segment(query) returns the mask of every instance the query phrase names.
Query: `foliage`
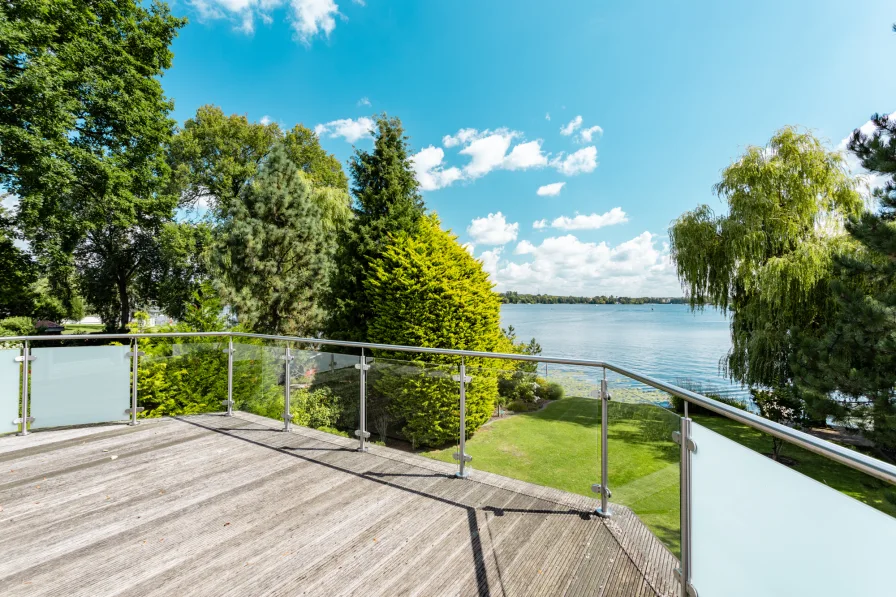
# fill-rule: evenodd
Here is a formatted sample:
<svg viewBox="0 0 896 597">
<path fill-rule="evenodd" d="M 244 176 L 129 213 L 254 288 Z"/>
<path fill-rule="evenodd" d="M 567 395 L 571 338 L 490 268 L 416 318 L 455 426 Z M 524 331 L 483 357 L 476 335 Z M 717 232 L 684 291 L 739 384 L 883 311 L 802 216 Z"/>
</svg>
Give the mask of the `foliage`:
<svg viewBox="0 0 896 597">
<path fill-rule="evenodd" d="M 333 237 L 325 233 L 320 210 L 312 200 L 310 185 L 281 147 L 276 147 L 265 161 L 257 175 L 229 205 L 221 225 L 213 256 L 220 292 L 242 323 L 258 332 L 310 336 L 320 332 L 324 314 L 321 304 L 321 297 L 327 286 L 333 250 Z"/>
<path fill-rule="evenodd" d="M 277 144 L 283 145 L 290 159 L 306 177 L 314 190 L 314 198 L 323 212 L 328 226 L 334 229 L 345 222 L 351 214 L 347 179 L 338 160 L 321 148 L 318 135 L 300 124 L 285 133 L 277 123 L 255 123 L 240 115 L 226 116 L 218 106 L 206 105 L 200 107 L 193 118 L 188 119 L 172 140 L 168 152 L 168 162 L 173 172 L 170 192 L 183 197 L 183 204 L 188 207 L 208 206 L 215 217 L 225 217 L 230 205 L 257 174 L 261 165 Z"/>
<path fill-rule="evenodd" d="M 0 236 L 0 317 L 7 317 L 21 315 L 29 315 L 33 313 L 36 296 L 30 287 L 37 281 L 37 267 L 33 260 L 25 253 L 15 246 L 12 239 Z"/>
<path fill-rule="evenodd" d="M 875 128 L 868 136 L 856 129 L 848 145 L 868 171 L 888 177 L 884 186 L 873 191 L 879 207 L 877 212 L 868 211 L 848 221 L 847 229 L 856 245 L 836 255 L 833 279 L 830 286 L 835 301 L 832 306 L 833 316 L 824 321 L 823 334 L 804 341 L 796 370 L 800 386 L 817 401 L 829 405 L 826 413 L 850 424 L 856 424 L 865 428 L 865 435 L 891 458 L 896 458 L 896 120 L 883 115 L 875 115 L 872 120 Z M 836 403 L 826 399 L 833 392 L 837 397 Z"/>
<path fill-rule="evenodd" d="M 793 381 L 792 366 L 799 339 L 817 333 L 831 313 L 831 298 L 828 286 L 835 252 L 847 242 L 839 230 L 841 221 L 860 212 L 863 203 L 838 154 L 829 152 L 810 133 L 787 128 L 776 133 L 765 148 L 749 147 L 743 156 L 723 172 L 722 179 L 714 188 L 727 205 L 727 214 L 716 216 L 706 204 L 677 218 L 670 231 L 671 253 L 692 308 L 711 306 L 731 311 L 732 348 L 724 364 L 728 376 L 744 384 L 773 389 L 789 387 Z"/>
<path fill-rule="evenodd" d="M 392 237 L 392 242 L 373 263 L 366 287 L 371 309 L 368 332 L 370 341 L 379 343 L 480 351 L 510 351 L 510 347 L 500 328 L 500 302 L 482 265 L 458 244 L 455 236 L 441 229 L 438 217 L 431 215 L 420 220 L 417 233 L 400 232 Z M 413 366 L 382 372 L 373 384 L 374 391 L 388 397 L 395 420 L 400 423 L 402 433 L 416 445 L 437 445 L 455 438 L 459 430 L 458 383 L 450 378 L 458 372 L 459 358 L 441 355 L 416 355 Z M 466 363 L 468 374 L 473 376 L 466 393 L 466 431 L 471 434 L 489 419 L 495 407 L 497 383 L 494 369 L 487 359 L 467 358 Z M 402 358 L 400 354 L 381 353 L 377 357 Z"/>
<path fill-rule="evenodd" d="M 110 328 L 127 324 L 134 277 L 145 263 L 144 252 L 162 220 L 170 217 L 174 199 L 156 192 L 166 172 L 160 149 L 169 137 L 173 123 L 167 116 L 173 105 L 164 97 L 159 78 L 171 64 L 170 43 L 185 21 L 172 17 L 164 2 L 147 7 L 135 0 L 93 2 L 85 0 L 23 0 L 0 7 L 0 89 L 0 138 L 4 139 L 0 165 L 0 183 L 21 198 L 19 220 L 35 254 L 48 269 L 71 269 L 72 259 L 84 276 L 83 292 Z"/>
<path fill-rule="evenodd" d="M 158 264 L 141 279 L 143 296 L 155 296 L 155 303 L 163 313 L 175 319 L 183 319 L 188 305 L 194 295 L 209 279 L 209 253 L 213 243 L 212 228 L 208 223 L 202 222 L 196 223 L 184 221 L 167 223 L 161 228 L 158 240 Z"/>
<path fill-rule="evenodd" d="M 354 217 L 349 225 L 339 230 L 336 257 L 336 269 L 327 303 L 328 311 L 327 338 L 361 341 L 370 340 L 367 325 L 372 318 L 375 305 L 368 293 L 367 280 L 372 274 L 372 264 L 380 257 L 390 241 L 390 235 L 416 232 L 424 207 L 410 159 L 410 151 L 400 120 L 382 115 L 377 120 L 377 132 L 373 152 L 357 149 L 351 160 L 350 167 L 353 180 Z"/>
<path fill-rule="evenodd" d="M 774 391 L 755 389 L 751 390 L 752 399 L 763 417 L 772 421 L 792 427 L 800 425 L 806 422 L 807 418 L 804 405 L 804 401 L 800 399 L 792 389 L 778 389 Z M 782 450 L 787 442 L 770 435 L 772 443 L 772 459 L 779 461 Z"/>
<path fill-rule="evenodd" d="M 550 401 L 562 399 L 564 396 L 564 389 L 562 385 L 556 382 L 547 382 L 539 377 L 535 382 L 539 385 L 535 392 L 539 398 Z"/>
</svg>

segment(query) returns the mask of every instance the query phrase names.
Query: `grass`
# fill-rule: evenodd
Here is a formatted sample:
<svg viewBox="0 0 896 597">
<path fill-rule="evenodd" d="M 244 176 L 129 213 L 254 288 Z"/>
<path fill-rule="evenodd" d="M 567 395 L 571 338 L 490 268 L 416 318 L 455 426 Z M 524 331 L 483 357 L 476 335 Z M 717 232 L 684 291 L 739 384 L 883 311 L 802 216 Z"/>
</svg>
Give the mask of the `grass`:
<svg viewBox="0 0 896 597">
<path fill-rule="evenodd" d="M 599 460 L 600 402 L 589 398 L 567 398 L 550 404 L 541 411 L 510 416 L 483 426 L 466 445 L 474 468 L 578 494 L 593 496 L 590 487 L 600 479 Z M 610 468 L 609 481 L 613 502 L 628 506 L 677 555 L 680 543 L 679 484 L 679 448 L 671 439 L 671 433 L 679 427 L 677 415 L 654 405 L 610 402 L 608 444 Z M 783 455 L 798 461 L 794 469 L 896 517 L 896 501 L 887 484 L 822 457 L 792 446 L 786 446 Z M 713 416 L 694 416 L 694 420 L 718 433 L 759 452 L 771 452 L 771 438 L 762 433 L 727 419 Z M 452 463 L 453 448 L 423 452 L 426 456 Z"/>
</svg>

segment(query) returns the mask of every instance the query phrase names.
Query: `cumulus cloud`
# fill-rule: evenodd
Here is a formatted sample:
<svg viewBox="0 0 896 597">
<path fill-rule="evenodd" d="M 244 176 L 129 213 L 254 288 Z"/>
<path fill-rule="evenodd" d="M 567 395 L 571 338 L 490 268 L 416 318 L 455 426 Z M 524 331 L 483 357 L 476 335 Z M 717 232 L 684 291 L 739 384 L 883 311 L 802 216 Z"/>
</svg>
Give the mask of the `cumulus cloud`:
<svg viewBox="0 0 896 597">
<path fill-rule="evenodd" d="M 371 106 L 371 103 L 368 97 L 365 96 L 358 100 L 357 105 L 358 107 L 367 106 Z"/>
<path fill-rule="evenodd" d="M 470 156 L 470 161 L 464 168 L 464 173 L 471 178 L 478 178 L 503 165 L 505 160 L 505 156 L 516 133 L 508 130 L 504 129 L 476 138 L 458 153 Z"/>
<path fill-rule="evenodd" d="M 592 141 L 594 135 L 602 136 L 603 132 L 602 127 L 596 125 L 591 127 L 585 128 L 580 131 L 578 136 L 581 141 L 589 143 Z"/>
<path fill-rule="evenodd" d="M 493 281 L 497 274 L 498 264 L 504 247 L 498 247 L 493 249 L 485 251 L 477 258 L 483 263 L 483 270 L 488 273 Z"/>
<path fill-rule="evenodd" d="M 542 229 L 547 228 L 548 224 L 546 219 L 543 219 L 533 222 L 533 229 L 539 230 Z"/>
<path fill-rule="evenodd" d="M 461 129 L 454 135 L 445 135 L 442 140 L 443 144 L 446 148 L 450 148 L 460 145 L 464 145 L 474 140 L 479 138 L 488 131 L 481 133 L 476 129 L 470 128 L 464 128 L 466 129 Z"/>
<path fill-rule="evenodd" d="M 348 142 L 353 143 L 362 138 L 372 138 L 372 131 L 375 125 L 372 119 L 365 117 L 361 117 L 357 119 L 342 119 L 336 120 L 323 124 L 318 124 L 314 129 L 318 136 L 322 137 L 326 135 L 332 138 L 342 137 Z"/>
<path fill-rule="evenodd" d="M 272 121 L 271 117 L 267 115 L 263 115 L 260 121 L 261 124 L 266 126 L 272 122 Z"/>
<path fill-rule="evenodd" d="M 507 223 L 505 216 L 500 212 L 495 213 L 489 213 L 487 217 L 473 219 L 466 232 L 472 237 L 472 242 L 478 245 L 503 245 L 516 239 L 519 227 L 518 223 Z"/>
<path fill-rule="evenodd" d="M 559 195 L 563 187 L 567 183 L 563 182 L 559 182 L 557 183 L 553 183 L 541 186 L 537 190 L 537 196 L 555 196 Z"/>
<path fill-rule="evenodd" d="M 551 227 L 566 230 L 580 230 L 597 229 L 608 226 L 624 223 L 628 221 L 626 213 L 619 207 L 615 207 L 603 214 L 599 214 L 593 213 L 589 215 L 577 214 L 572 217 L 562 216 L 555 219 L 551 222 Z"/>
<path fill-rule="evenodd" d="M 526 169 L 545 166 L 548 161 L 547 157 L 542 153 L 540 140 L 517 144 L 503 162 L 503 168 L 510 170 Z"/>
<path fill-rule="evenodd" d="M 559 172 L 567 176 L 571 176 L 591 172 L 596 169 L 598 164 L 597 159 L 597 149 L 593 146 L 589 146 L 567 155 L 561 154 L 550 161 L 550 165 Z"/>
<path fill-rule="evenodd" d="M 582 116 L 578 115 L 570 121 L 567 125 L 563 126 L 560 130 L 561 135 L 568 136 L 572 135 L 582 124 L 583 120 Z"/>
<path fill-rule="evenodd" d="M 411 157 L 412 164 L 418 181 L 422 190 L 435 190 L 446 187 L 461 179 L 463 175 L 459 168 L 453 167 L 446 168 L 443 166 L 444 150 L 430 145 Z"/>
<path fill-rule="evenodd" d="M 485 265 L 487 260 L 489 273 L 499 290 L 511 289 L 526 292 L 549 289 L 551 293 L 591 295 L 601 294 L 671 296 L 679 295 L 681 291 L 670 259 L 667 245 L 659 242 L 660 236 L 645 232 L 630 240 L 611 247 L 606 243 L 583 242 L 573 235 L 546 238 L 538 245 L 522 240 L 513 251 L 517 260 L 507 259 L 498 250 L 479 256 Z"/>
<path fill-rule="evenodd" d="M 336 27 L 336 16 L 344 18 L 334 0 L 191 0 L 190 3 L 198 13 L 200 20 L 227 19 L 234 23 L 234 28 L 250 35 L 255 31 L 255 18 L 261 19 L 263 23 L 270 24 L 273 20 L 273 11 L 284 7 L 288 9 L 288 19 L 297 40 L 308 46 L 318 36 L 328 37 Z"/>
</svg>

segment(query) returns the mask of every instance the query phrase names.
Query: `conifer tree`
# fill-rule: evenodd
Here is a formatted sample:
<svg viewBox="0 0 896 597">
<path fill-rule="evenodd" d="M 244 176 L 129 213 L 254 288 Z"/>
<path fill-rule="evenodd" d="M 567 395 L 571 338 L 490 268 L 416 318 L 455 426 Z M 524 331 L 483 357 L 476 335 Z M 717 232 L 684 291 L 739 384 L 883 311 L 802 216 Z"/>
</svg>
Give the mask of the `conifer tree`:
<svg viewBox="0 0 896 597">
<path fill-rule="evenodd" d="M 799 383 L 825 397 L 836 391 L 838 398 L 831 414 L 843 420 L 868 422 L 866 435 L 891 456 L 896 455 L 896 120 L 885 115 L 872 116 L 875 129 L 869 136 L 856 129 L 848 146 L 870 172 L 889 176 L 884 186 L 872 190 L 880 208 L 875 212 L 869 211 L 847 222 L 847 229 L 858 246 L 837 256 L 831 288 L 836 299 L 836 312 L 820 341 L 804 344 L 798 369 Z"/>
<path fill-rule="evenodd" d="M 324 313 L 321 303 L 321 297 L 326 288 L 331 265 L 333 248 L 332 235 L 326 233 L 320 209 L 313 199 L 311 185 L 306 177 L 289 157 L 282 145 L 277 145 L 262 163 L 256 177 L 245 186 L 229 206 L 219 231 L 216 251 L 212 251 L 222 296 L 236 313 L 239 320 L 257 332 L 296 335 L 314 335 L 320 331 Z"/>
<path fill-rule="evenodd" d="M 367 324 L 372 315 L 374 306 L 364 282 L 370 275 L 372 262 L 381 255 L 389 241 L 389 235 L 403 232 L 414 233 L 425 208 L 411 164 L 408 144 L 400 120 L 382 115 L 377 120 L 377 133 L 373 151 L 356 150 L 349 167 L 353 179 L 354 219 L 338 236 L 336 260 L 336 270 L 328 300 L 327 337 L 360 341 L 368 340 Z"/>
<path fill-rule="evenodd" d="M 366 285 L 371 307 L 368 335 L 370 341 L 379 343 L 492 352 L 514 352 L 513 347 L 500 328 L 500 299 L 482 265 L 461 246 L 454 235 L 441 229 L 438 217 L 431 215 L 420 219 L 416 233 L 402 232 L 391 236 L 391 242 L 373 263 Z M 387 367 L 373 374 L 373 416 L 386 410 L 405 436 L 417 445 L 437 445 L 456 438 L 459 430 L 459 386 L 451 377 L 458 372 L 459 358 L 442 355 L 415 354 L 413 366 Z M 468 375 L 473 375 L 466 392 L 466 431 L 471 434 L 489 419 L 495 407 L 497 396 L 496 362 L 481 358 L 467 358 Z M 378 354 L 377 357 L 408 359 L 406 355 Z M 382 423 L 374 419 L 373 428 Z"/>
</svg>

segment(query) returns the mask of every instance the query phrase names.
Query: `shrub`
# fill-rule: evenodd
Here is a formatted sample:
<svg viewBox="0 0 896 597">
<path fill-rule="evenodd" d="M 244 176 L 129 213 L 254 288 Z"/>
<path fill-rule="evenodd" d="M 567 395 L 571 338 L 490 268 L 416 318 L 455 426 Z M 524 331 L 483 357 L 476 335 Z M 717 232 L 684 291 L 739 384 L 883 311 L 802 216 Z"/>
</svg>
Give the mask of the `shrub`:
<svg viewBox="0 0 896 597">
<path fill-rule="evenodd" d="M 539 379 L 540 382 L 537 391 L 538 397 L 545 400 L 558 400 L 563 398 L 564 394 L 564 389 L 562 385 L 556 382 L 548 382 L 540 378 Z"/>
<path fill-rule="evenodd" d="M 527 412 L 532 411 L 537 409 L 538 407 L 535 403 L 522 401 L 512 401 L 508 406 L 508 410 L 515 412 Z"/>
</svg>

